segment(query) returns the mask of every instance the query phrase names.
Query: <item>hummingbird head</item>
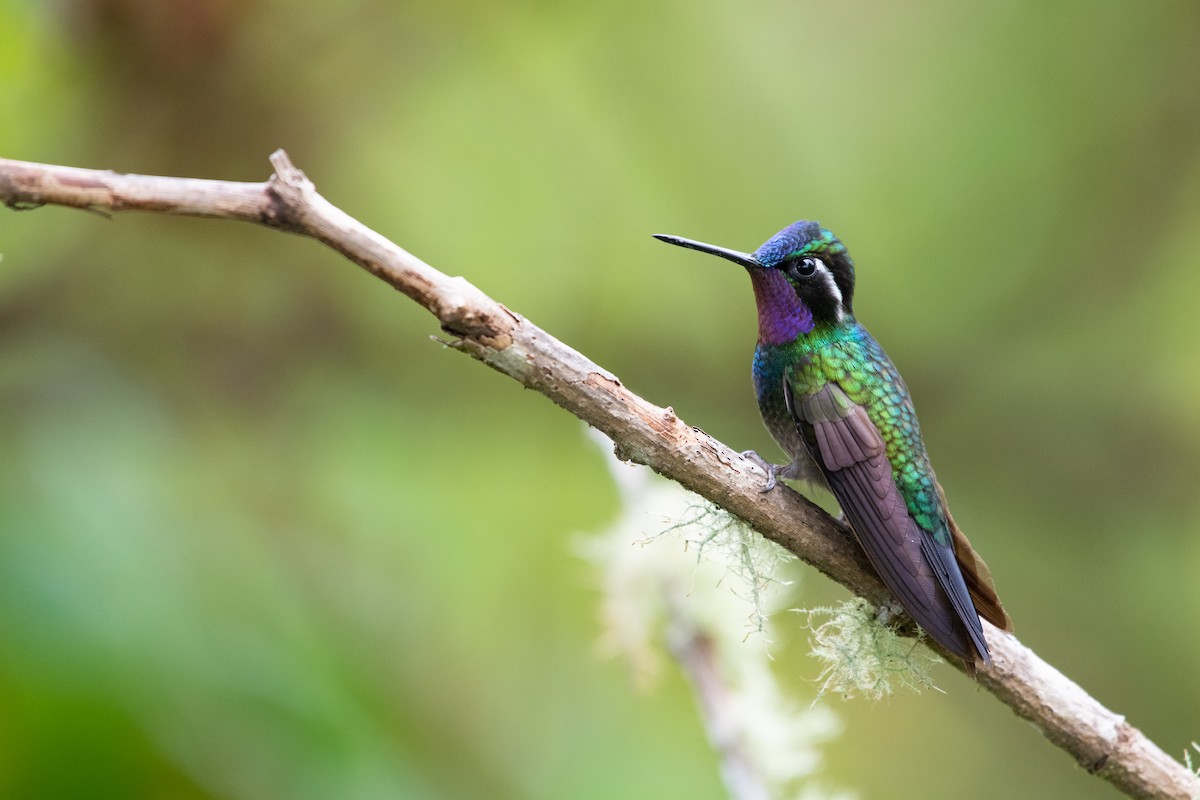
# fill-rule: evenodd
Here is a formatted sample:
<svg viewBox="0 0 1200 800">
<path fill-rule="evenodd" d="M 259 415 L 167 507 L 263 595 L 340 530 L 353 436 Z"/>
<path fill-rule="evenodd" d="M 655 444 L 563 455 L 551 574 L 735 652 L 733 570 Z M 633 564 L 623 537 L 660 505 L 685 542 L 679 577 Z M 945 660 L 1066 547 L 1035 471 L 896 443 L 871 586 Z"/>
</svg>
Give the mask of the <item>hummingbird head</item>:
<svg viewBox="0 0 1200 800">
<path fill-rule="evenodd" d="M 751 276 L 759 312 L 760 341 L 767 344 L 780 344 L 790 341 L 820 325 L 836 325 L 851 316 L 854 285 L 854 266 L 845 246 L 832 233 L 815 222 L 805 220 L 794 223 L 775 234 L 753 253 L 745 253 L 674 236 L 654 235 L 659 239 L 675 245 L 716 255 L 742 265 Z"/>
</svg>

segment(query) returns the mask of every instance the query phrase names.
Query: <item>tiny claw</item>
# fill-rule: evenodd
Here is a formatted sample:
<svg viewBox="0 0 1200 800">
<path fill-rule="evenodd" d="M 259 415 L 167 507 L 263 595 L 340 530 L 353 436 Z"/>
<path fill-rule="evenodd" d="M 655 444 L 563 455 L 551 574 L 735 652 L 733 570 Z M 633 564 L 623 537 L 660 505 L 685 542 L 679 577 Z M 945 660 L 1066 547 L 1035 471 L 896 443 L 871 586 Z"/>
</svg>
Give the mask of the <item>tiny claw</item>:
<svg viewBox="0 0 1200 800">
<path fill-rule="evenodd" d="M 768 462 L 755 451 L 752 450 L 742 451 L 741 455 L 752 462 L 766 473 L 768 477 L 767 483 L 764 488 L 760 489 L 760 493 L 766 493 L 771 491 L 777 484 L 777 478 L 778 466 Z"/>
<path fill-rule="evenodd" d="M 887 602 L 877 607 L 876 612 L 876 620 L 882 624 L 889 625 L 895 619 L 899 618 L 905 613 L 903 607 L 899 604 L 895 602 Z"/>
</svg>

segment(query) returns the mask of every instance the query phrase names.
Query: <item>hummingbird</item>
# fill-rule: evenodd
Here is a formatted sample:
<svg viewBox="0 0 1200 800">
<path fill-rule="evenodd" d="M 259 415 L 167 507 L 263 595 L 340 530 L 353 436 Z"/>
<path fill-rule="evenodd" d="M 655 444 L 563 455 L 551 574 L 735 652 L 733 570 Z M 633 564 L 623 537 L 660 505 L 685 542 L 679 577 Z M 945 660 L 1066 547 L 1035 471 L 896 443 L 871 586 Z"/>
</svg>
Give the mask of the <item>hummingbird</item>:
<svg viewBox="0 0 1200 800">
<path fill-rule="evenodd" d="M 969 671 L 991 660 L 980 617 L 1007 631 L 1013 627 L 997 596 L 989 570 L 954 522 L 929 460 L 908 389 L 890 358 L 852 312 L 856 269 L 844 243 L 817 222 L 802 220 L 782 229 L 751 254 L 670 235 L 654 235 L 660 241 L 714 255 L 741 265 L 749 273 L 758 311 L 758 339 L 752 373 L 758 404 L 766 428 L 791 461 L 773 465 L 751 450 L 745 453 L 769 475 L 764 491 L 771 491 L 778 479 L 799 480 L 829 488 L 877 574 L 911 617 L 935 641 L 964 661 Z"/>
</svg>

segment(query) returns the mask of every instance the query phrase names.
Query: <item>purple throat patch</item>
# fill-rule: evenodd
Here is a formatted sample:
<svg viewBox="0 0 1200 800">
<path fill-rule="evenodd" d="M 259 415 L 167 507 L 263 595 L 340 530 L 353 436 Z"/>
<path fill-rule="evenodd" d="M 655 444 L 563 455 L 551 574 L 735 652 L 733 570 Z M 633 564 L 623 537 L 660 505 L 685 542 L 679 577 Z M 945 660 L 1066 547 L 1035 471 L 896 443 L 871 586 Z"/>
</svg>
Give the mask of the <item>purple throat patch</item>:
<svg viewBox="0 0 1200 800">
<path fill-rule="evenodd" d="M 759 319 L 759 340 L 764 344 L 777 345 L 794 341 L 799 335 L 811 332 L 814 326 L 812 312 L 799 297 L 785 275 L 777 270 L 768 268 L 750 268 L 749 271 L 755 295 Z"/>
</svg>

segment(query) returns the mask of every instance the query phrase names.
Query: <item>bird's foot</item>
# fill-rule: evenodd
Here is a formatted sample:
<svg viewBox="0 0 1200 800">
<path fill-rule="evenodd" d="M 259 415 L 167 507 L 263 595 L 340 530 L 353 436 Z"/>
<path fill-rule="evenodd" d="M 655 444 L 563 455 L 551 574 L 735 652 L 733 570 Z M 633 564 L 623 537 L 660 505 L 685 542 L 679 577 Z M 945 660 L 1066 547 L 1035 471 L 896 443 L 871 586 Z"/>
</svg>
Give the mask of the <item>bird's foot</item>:
<svg viewBox="0 0 1200 800">
<path fill-rule="evenodd" d="M 889 602 L 881 605 L 877 608 L 876 614 L 876 618 L 881 624 L 890 625 L 892 622 L 906 613 L 902 606 L 898 603 L 894 602 Z"/>
<path fill-rule="evenodd" d="M 766 473 L 768 477 L 767 484 L 759 491 L 763 493 L 771 491 L 778 484 L 778 479 L 793 480 L 803 477 L 803 470 L 801 466 L 794 462 L 790 464 L 782 465 L 770 463 L 754 450 L 742 451 L 741 455 L 752 462 Z"/>
</svg>

